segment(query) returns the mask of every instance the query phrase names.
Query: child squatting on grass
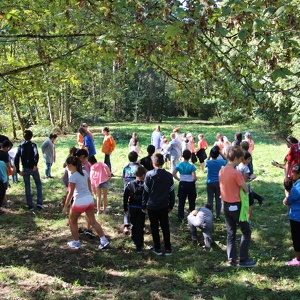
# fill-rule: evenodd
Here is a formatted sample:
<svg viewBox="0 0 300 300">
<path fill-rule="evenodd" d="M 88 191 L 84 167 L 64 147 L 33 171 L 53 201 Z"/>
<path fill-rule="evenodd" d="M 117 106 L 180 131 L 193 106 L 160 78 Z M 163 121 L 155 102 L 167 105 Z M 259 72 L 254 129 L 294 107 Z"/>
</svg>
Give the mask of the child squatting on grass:
<svg viewBox="0 0 300 300">
<path fill-rule="evenodd" d="M 293 244 L 294 250 L 296 253 L 296 257 L 292 260 L 286 263 L 287 266 L 300 266 L 300 164 L 295 164 L 292 168 L 292 178 L 295 182 L 291 190 L 289 195 L 283 200 L 283 204 L 290 207 L 289 214 L 290 225 L 291 229 L 291 233 Z"/>
<path fill-rule="evenodd" d="M 74 240 L 67 243 L 70 248 L 79 249 L 80 245 L 78 230 L 78 219 L 83 212 L 85 212 L 91 226 L 93 227 L 100 238 L 100 244 L 98 248 L 102 249 L 109 245 L 109 242 L 105 236 L 102 228 L 100 224 L 95 220 L 94 209 L 94 202 L 91 190 L 91 186 L 88 174 L 85 170 L 82 170 L 82 166 L 81 162 L 78 158 L 74 156 L 70 156 L 66 162 L 68 168 L 71 173 L 69 180 L 70 190 L 67 197 L 62 213 L 66 213 L 69 203 L 74 195 L 74 201 L 71 207 L 69 215 L 69 223 L 72 236 Z"/>
</svg>

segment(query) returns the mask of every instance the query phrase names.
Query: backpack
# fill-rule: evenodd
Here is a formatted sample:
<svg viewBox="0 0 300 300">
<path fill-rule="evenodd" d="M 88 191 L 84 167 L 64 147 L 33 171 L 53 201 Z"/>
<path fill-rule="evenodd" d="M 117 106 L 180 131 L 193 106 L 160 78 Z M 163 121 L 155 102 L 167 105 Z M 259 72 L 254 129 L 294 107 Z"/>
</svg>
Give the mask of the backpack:
<svg viewBox="0 0 300 300">
<path fill-rule="evenodd" d="M 139 181 L 133 181 L 129 182 L 128 186 L 130 190 L 130 194 L 129 203 L 132 204 L 141 204 L 142 202 L 142 198 L 144 187 L 144 186 L 143 182 Z"/>
</svg>

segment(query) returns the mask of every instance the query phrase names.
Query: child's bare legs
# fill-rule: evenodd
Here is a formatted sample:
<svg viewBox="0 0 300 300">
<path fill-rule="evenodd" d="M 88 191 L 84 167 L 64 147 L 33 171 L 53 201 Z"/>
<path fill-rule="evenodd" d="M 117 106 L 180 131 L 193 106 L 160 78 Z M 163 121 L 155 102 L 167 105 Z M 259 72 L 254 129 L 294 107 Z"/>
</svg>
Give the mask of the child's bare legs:
<svg viewBox="0 0 300 300">
<path fill-rule="evenodd" d="M 78 227 L 78 218 L 80 217 L 81 213 L 79 212 L 77 212 L 71 209 L 70 211 L 69 218 L 69 224 L 72 236 L 75 241 L 77 241 L 79 240 Z"/>
<path fill-rule="evenodd" d="M 97 188 L 96 192 L 97 206 L 97 214 L 99 214 L 101 209 L 101 197 L 102 191 L 101 193 L 101 188 Z"/>
<path fill-rule="evenodd" d="M 104 232 L 100 224 L 96 221 L 95 217 L 94 212 L 93 210 L 87 210 L 85 213 L 90 225 L 92 226 L 100 238 L 104 236 Z"/>
<path fill-rule="evenodd" d="M 201 164 L 200 162 L 201 168 L 201 170 L 204 172 L 205 171 L 204 166 L 204 162 L 202 162 Z"/>
<path fill-rule="evenodd" d="M 102 190 L 103 194 L 103 211 L 106 212 L 107 206 L 107 201 L 108 189 L 106 188 L 102 188 L 99 190 Z"/>
</svg>

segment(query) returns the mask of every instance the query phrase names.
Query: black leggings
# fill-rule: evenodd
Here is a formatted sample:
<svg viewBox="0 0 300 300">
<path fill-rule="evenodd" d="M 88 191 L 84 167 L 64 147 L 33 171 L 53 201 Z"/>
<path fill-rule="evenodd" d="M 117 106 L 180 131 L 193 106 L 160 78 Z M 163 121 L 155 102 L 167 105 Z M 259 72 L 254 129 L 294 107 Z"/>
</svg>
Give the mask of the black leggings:
<svg viewBox="0 0 300 300">
<path fill-rule="evenodd" d="M 290 220 L 291 232 L 293 243 L 294 251 L 296 252 L 300 252 L 300 222 L 294 221 L 295 220 Z"/>
</svg>

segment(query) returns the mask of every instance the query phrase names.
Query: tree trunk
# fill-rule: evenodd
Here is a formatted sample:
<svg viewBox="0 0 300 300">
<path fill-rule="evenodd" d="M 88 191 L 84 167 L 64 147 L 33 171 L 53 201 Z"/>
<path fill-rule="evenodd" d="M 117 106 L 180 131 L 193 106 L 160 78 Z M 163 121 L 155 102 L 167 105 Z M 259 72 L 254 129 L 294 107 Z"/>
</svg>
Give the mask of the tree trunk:
<svg viewBox="0 0 300 300">
<path fill-rule="evenodd" d="M 11 104 L 14 110 L 16 115 L 22 131 L 23 133 L 25 130 L 25 125 L 23 123 L 16 105 L 15 100 L 14 98 L 11 98 Z"/>
<path fill-rule="evenodd" d="M 149 122 L 150 122 L 151 117 L 152 113 L 152 109 L 153 95 L 153 86 L 154 82 L 151 71 L 149 74 L 149 99 L 148 103 L 147 112 L 146 121 Z"/>
</svg>

